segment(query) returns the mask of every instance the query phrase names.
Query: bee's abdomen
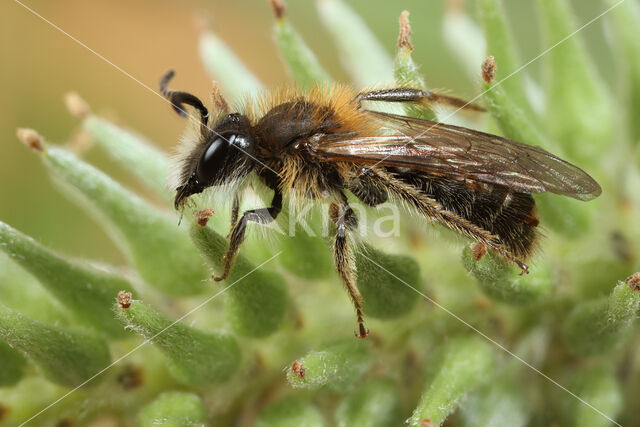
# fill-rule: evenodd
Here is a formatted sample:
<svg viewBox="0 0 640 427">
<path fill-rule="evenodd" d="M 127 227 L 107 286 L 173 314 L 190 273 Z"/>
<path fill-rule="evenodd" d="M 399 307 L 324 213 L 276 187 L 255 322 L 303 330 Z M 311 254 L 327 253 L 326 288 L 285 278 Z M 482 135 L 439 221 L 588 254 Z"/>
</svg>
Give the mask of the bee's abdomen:
<svg viewBox="0 0 640 427">
<path fill-rule="evenodd" d="M 443 209 L 454 213 L 470 222 L 474 225 L 499 237 L 501 243 L 514 255 L 525 260 L 533 250 L 537 234 L 538 219 L 534 199 L 530 194 L 514 192 L 504 186 L 485 184 L 477 184 L 467 185 L 463 182 L 443 177 L 412 173 L 396 174 L 399 178 L 417 188 L 422 192 L 442 205 Z"/>
</svg>

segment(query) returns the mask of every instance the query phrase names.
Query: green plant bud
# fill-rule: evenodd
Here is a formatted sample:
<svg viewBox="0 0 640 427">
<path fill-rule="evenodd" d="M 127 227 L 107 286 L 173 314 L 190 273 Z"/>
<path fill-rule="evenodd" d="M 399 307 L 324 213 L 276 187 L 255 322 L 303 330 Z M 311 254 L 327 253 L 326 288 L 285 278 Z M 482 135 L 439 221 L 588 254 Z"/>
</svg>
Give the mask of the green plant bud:
<svg viewBox="0 0 640 427">
<path fill-rule="evenodd" d="M 296 223 L 294 236 L 284 235 L 280 242 L 280 248 L 283 252 L 279 257 L 280 264 L 288 271 L 299 277 L 311 280 L 318 280 L 330 277 L 333 273 L 333 261 L 331 255 L 331 250 L 317 232 L 315 236 L 309 235 L 302 226 Z"/>
<path fill-rule="evenodd" d="M 620 282 L 613 289 L 609 297 L 583 302 L 576 306 L 567 319 L 565 325 L 565 336 L 570 348 L 575 354 L 583 356 L 608 352 L 613 350 L 623 343 L 626 333 L 633 322 L 640 306 L 640 291 L 631 289 L 627 284 Z"/>
<path fill-rule="evenodd" d="M 223 93 L 228 97 L 232 99 L 238 99 L 244 95 L 257 93 L 263 89 L 263 85 L 258 79 L 221 39 L 211 31 L 206 31 L 201 34 L 199 44 L 199 50 L 200 56 L 205 68 L 213 78 L 217 80 Z"/>
<path fill-rule="evenodd" d="M 578 372 L 570 383 L 569 388 L 582 399 L 593 407 L 590 407 L 569 395 L 563 395 L 566 425 L 577 427 L 605 427 L 613 425 L 610 420 L 615 420 L 620 413 L 625 399 L 622 388 L 616 376 L 607 369 L 593 368 L 586 371 Z M 594 411 L 594 408 L 606 415 L 609 419 Z"/>
<path fill-rule="evenodd" d="M 235 332 L 241 335 L 255 337 L 264 337 L 276 331 L 282 323 L 288 307 L 288 298 L 286 284 L 280 275 L 254 266 L 251 262 L 241 255 L 237 255 L 232 269 L 226 281 L 228 288 L 225 292 L 225 307 L 227 319 Z M 208 227 L 204 227 L 194 224 L 191 228 L 191 237 L 204 258 L 216 269 L 220 269 L 222 264 L 222 258 L 226 252 L 228 244 L 224 238 Z"/>
<path fill-rule="evenodd" d="M 241 352 L 235 338 L 225 334 L 204 332 L 168 318 L 139 301 L 135 300 L 128 300 L 126 304 L 119 303 L 115 308 L 117 316 L 124 325 L 141 335 L 160 349 L 167 358 L 170 372 L 181 383 L 193 386 L 203 386 L 226 380 L 237 371 L 240 364 Z"/>
<path fill-rule="evenodd" d="M 399 22 L 400 26 L 398 42 L 398 48 L 394 63 L 394 70 L 395 82 L 398 87 L 411 87 L 426 90 L 426 85 L 417 65 L 413 62 L 412 55 L 413 47 L 411 43 L 411 28 L 409 22 L 409 12 L 404 10 L 400 16 Z M 432 111 L 407 104 L 404 108 L 407 115 L 428 120 L 436 120 L 436 114 Z"/>
<path fill-rule="evenodd" d="M 612 103 L 607 94 L 606 86 L 587 54 L 578 34 L 573 34 L 577 27 L 567 0 L 538 0 L 546 48 L 554 47 L 544 56 L 548 66 L 547 77 L 547 122 L 555 140 L 561 142 L 571 158 L 597 161 L 599 156 L 609 149 L 614 123 Z"/>
<path fill-rule="evenodd" d="M 19 232 L 8 225 L 0 222 L 0 248 L 8 254 L 11 258 L 39 280 L 42 285 L 63 305 L 80 320 L 99 332 L 115 337 L 123 337 L 125 333 L 120 324 L 114 319 L 111 309 L 114 296 L 120 289 L 132 289 L 131 283 L 122 277 L 115 274 L 97 269 L 85 264 L 67 259 L 46 248 L 31 238 Z"/>
<path fill-rule="evenodd" d="M 72 197 L 80 201 L 83 207 L 89 205 L 91 213 L 96 214 L 98 220 L 111 226 L 110 234 L 121 247 L 140 275 L 151 285 L 169 294 L 176 295 L 190 295 L 199 293 L 207 289 L 201 279 L 206 278 L 206 271 L 196 250 L 187 235 L 177 225 L 177 220 L 159 211 L 94 167 L 82 161 L 66 150 L 55 147 L 46 147 L 40 137 L 32 131 L 19 130 L 20 139 L 41 155 L 45 164 Z M 31 144 L 32 140 L 40 145 L 35 147 Z M 36 135 L 24 136 L 27 131 Z"/>
<path fill-rule="evenodd" d="M 330 345 L 322 349 L 311 352 L 302 358 L 294 362 L 287 372 L 287 379 L 290 385 L 295 388 L 303 388 L 313 390 L 322 388 L 337 391 L 342 391 L 346 388 L 353 385 L 369 368 L 371 362 L 369 351 L 365 343 L 360 341 L 351 340 L 347 342 Z"/>
<path fill-rule="evenodd" d="M 304 88 L 308 88 L 314 83 L 330 82 L 331 78 L 319 63 L 315 55 L 309 48 L 299 34 L 293 27 L 289 21 L 285 7 L 281 0 L 272 0 L 270 2 L 273 8 L 277 22 L 274 30 L 277 44 L 283 59 L 294 79 L 298 84 Z"/>
<path fill-rule="evenodd" d="M 8 344 L 0 340 L 0 387 L 14 386 L 23 377 L 26 364 L 26 360 L 18 351 L 14 349 Z"/>
<path fill-rule="evenodd" d="M 469 396 L 461 406 L 461 411 L 462 425 L 465 427 L 500 427 L 504 426 L 515 427 L 523 427 L 527 425 L 530 415 L 525 398 L 520 388 L 510 380 L 499 380 L 490 384 L 483 386 Z"/>
<path fill-rule="evenodd" d="M 365 382 L 349 395 L 338 405 L 335 415 L 335 422 L 337 427 L 363 426 L 376 427 L 388 427 L 401 425 L 402 419 L 400 412 L 400 406 L 397 386 L 393 381 L 386 379 L 379 378 Z"/>
<path fill-rule="evenodd" d="M 40 282 L 7 256 L 3 253 L 0 253 L 0 298 L 6 306 L 27 316 L 35 320 L 43 321 L 44 323 L 57 324 L 65 326 L 71 323 L 69 313 L 48 291 L 44 289 Z"/>
<path fill-rule="evenodd" d="M 165 201 L 172 201 L 173 194 L 167 187 L 169 172 L 169 160 L 167 155 L 156 148 L 142 136 L 131 131 L 119 127 L 105 119 L 91 114 L 83 122 L 83 127 L 92 138 L 103 151 L 126 170 L 131 173 L 142 183 Z"/>
<path fill-rule="evenodd" d="M 316 2 L 321 21 L 332 37 L 339 51 L 341 61 L 357 87 L 363 87 L 393 81 L 393 63 L 391 58 L 359 15 L 357 15 L 343 0 L 324 0 Z"/>
<path fill-rule="evenodd" d="M 494 373 L 494 353 L 489 344 L 477 337 L 457 337 L 449 340 L 439 351 L 437 362 L 433 365 L 434 375 L 428 382 L 425 390 L 420 399 L 419 403 L 408 422 L 411 427 L 419 427 L 422 420 L 428 419 L 436 425 L 441 425 L 449 414 L 454 411 L 463 397 L 482 383 Z"/>
<path fill-rule="evenodd" d="M 105 342 L 93 334 L 50 325 L 30 319 L 5 307 L 0 304 L 0 337 L 14 348 L 20 351 L 37 364 L 45 376 L 54 383 L 68 387 L 74 387 L 78 386 L 109 365 L 111 360 L 109 350 Z"/>
<path fill-rule="evenodd" d="M 419 264 L 410 256 L 386 254 L 366 244 L 356 255 L 356 264 L 358 273 L 357 284 L 363 298 L 363 310 L 367 316 L 382 318 L 394 318 L 407 314 L 414 305 L 419 296 L 418 292 L 422 287 Z"/>
<path fill-rule="evenodd" d="M 321 427 L 326 425 L 322 416 L 316 407 L 307 401 L 297 396 L 286 396 L 267 406 L 261 411 L 253 427 L 296 427 L 300 426 L 311 427 Z"/>
<path fill-rule="evenodd" d="M 610 26 L 615 31 L 617 43 L 621 48 L 618 55 L 626 68 L 626 79 L 629 85 L 624 89 L 628 92 L 628 106 L 627 119 L 631 127 L 631 133 L 632 141 L 637 144 L 640 143 L 640 123 L 637 119 L 640 115 L 640 6 L 637 2 L 629 1 L 620 2 L 619 0 L 606 0 L 605 3 L 611 7 L 615 7 L 611 11 L 610 16 L 614 25 Z"/>
<path fill-rule="evenodd" d="M 137 417 L 137 425 L 140 427 L 150 427 L 160 425 L 167 427 L 177 427 L 203 425 L 206 421 L 206 411 L 202 402 L 196 394 L 184 392 L 164 392 L 153 401 L 141 409 Z"/>
<path fill-rule="evenodd" d="M 14 386 L 0 389 L 0 425 L 4 426 L 17 426 L 23 423 L 52 402 L 59 398 L 67 390 L 49 381 L 42 376 L 32 375 L 28 375 Z M 48 425 L 40 418 L 38 425 Z M 52 421 L 49 425 L 54 425 Z"/>
<path fill-rule="evenodd" d="M 550 268 L 545 264 L 535 266 L 535 271 L 530 274 L 520 274 L 521 270 L 512 263 L 507 262 L 493 252 L 489 252 L 479 260 L 474 259 L 472 248 L 467 247 L 463 250 L 462 259 L 465 267 L 476 279 L 485 293 L 496 300 L 512 304 L 523 304 L 530 303 L 550 294 L 553 288 L 553 279 Z"/>
<path fill-rule="evenodd" d="M 496 80 L 501 81 L 506 78 L 499 86 L 508 96 L 514 106 L 530 115 L 532 110 L 525 93 L 524 79 L 525 74 L 517 71 L 521 64 L 517 56 L 511 32 L 508 26 L 506 15 L 503 9 L 502 0 L 479 0 L 478 5 L 478 16 L 483 28 L 487 43 L 486 54 L 493 56 L 499 66 L 496 73 Z M 530 124 L 528 131 L 536 131 Z M 535 146 L 537 141 L 526 142 Z M 487 100 L 491 98 L 484 96 Z"/>
</svg>

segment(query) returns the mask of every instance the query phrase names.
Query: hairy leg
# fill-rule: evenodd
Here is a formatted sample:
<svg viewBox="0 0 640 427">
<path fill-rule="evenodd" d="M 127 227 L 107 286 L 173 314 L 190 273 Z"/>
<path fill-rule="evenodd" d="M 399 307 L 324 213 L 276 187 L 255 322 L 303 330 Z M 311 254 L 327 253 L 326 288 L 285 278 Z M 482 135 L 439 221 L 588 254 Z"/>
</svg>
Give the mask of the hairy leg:
<svg viewBox="0 0 640 427">
<path fill-rule="evenodd" d="M 244 238 L 247 224 L 249 222 L 256 222 L 262 224 L 267 224 L 275 220 L 282 208 L 282 195 L 280 191 L 276 189 L 270 207 L 245 211 L 239 221 L 232 228 L 229 235 L 229 246 L 226 253 L 223 258 L 223 270 L 220 276 L 213 276 L 214 281 L 220 281 L 227 278 L 233 264 L 234 259 Z"/>
<path fill-rule="evenodd" d="M 364 324 L 362 309 L 362 297 L 356 285 L 356 269 L 354 257 L 348 242 L 347 234 L 350 229 L 354 229 L 357 224 L 357 219 L 351 208 L 346 202 L 339 204 L 331 203 L 329 215 L 336 226 L 336 234 L 334 246 L 334 261 L 336 269 L 347 289 L 354 305 L 356 311 L 358 326 L 358 331 L 355 335 L 360 338 L 365 338 L 369 333 Z"/>
<path fill-rule="evenodd" d="M 389 191 L 395 194 L 412 207 L 427 217 L 432 219 L 446 226 L 451 229 L 466 235 L 475 240 L 483 245 L 496 251 L 507 260 L 514 263 L 522 270 L 521 274 L 528 273 L 528 266 L 516 258 L 502 243 L 498 237 L 479 227 L 456 214 L 450 211 L 444 210 L 440 204 L 422 193 L 415 188 L 395 178 L 388 173 L 382 170 L 377 170 L 372 175 L 380 184 L 385 186 Z"/>
</svg>

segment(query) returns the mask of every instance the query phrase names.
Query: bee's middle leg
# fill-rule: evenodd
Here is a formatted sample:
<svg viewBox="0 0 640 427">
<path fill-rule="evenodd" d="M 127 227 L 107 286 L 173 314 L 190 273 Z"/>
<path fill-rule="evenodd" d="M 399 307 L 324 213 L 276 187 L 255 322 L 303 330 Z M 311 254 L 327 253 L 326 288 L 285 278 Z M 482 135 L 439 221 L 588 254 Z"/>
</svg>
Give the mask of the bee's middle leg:
<svg viewBox="0 0 640 427">
<path fill-rule="evenodd" d="M 341 204 L 331 203 L 329 215 L 336 226 L 336 234 L 334 246 L 334 262 L 336 269 L 343 281 L 349 293 L 356 310 L 357 319 L 359 331 L 355 335 L 360 338 L 365 338 L 369 333 L 364 324 L 362 309 L 362 297 L 356 285 L 356 268 L 354 256 L 349 246 L 347 232 L 357 227 L 357 217 L 347 203 Z"/>
<path fill-rule="evenodd" d="M 232 228 L 229 234 L 229 246 L 223 258 L 223 273 L 219 276 L 212 276 L 215 281 L 220 281 L 227 278 L 232 266 L 235 257 L 244 239 L 246 228 L 248 222 L 256 222 L 262 224 L 267 224 L 275 220 L 282 208 L 282 195 L 280 191 L 276 189 L 270 207 L 258 209 L 248 210 L 244 212 L 239 222 L 232 224 Z M 234 200 L 234 209 L 238 210 Z M 235 215 L 237 220 L 237 212 Z M 234 216 L 232 213 L 232 221 Z"/>
</svg>

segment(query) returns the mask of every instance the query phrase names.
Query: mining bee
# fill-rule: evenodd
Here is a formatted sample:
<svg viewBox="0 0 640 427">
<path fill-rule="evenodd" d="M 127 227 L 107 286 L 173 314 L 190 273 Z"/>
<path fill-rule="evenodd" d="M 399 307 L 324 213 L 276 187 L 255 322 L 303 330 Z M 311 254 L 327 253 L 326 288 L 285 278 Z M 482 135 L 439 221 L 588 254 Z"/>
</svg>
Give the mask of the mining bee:
<svg viewBox="0 0 640 427">
<path fill-rule="evenodd" d="M 249 222 L 264 224 L 272 222 L 282 210 L 283 196 L 288 195 L 302 201 L 324 200 L 329 202 L 329 216 L 335 225 L 334 262 L 354 304 L 358 320 L 357 336 L 364 337 L 369 333 L 363 323 L 362 298 L 357 287 L 354 257 L 348 241 L 349 233 L 355 230 L 358 220 L 348 202 L 346 193 L 350 192 L 365 205 L 377 206 L 391 199 L 402 203 L 418 214 L 443 225 L 476 241 L 481 254 L 489 248 L 527 272 L 525 261 L 535 247 L 539 221 L 532 193 L 549 192 L 584 200 L 594 199 L 602 192 L 600 186 L 584 171 L 542 149 L 497 136 L 461 127 L 367 109 L 366 102 L 407 103 L 427 108 L 439 103 L 475 111 L 482 108 L 453 97 L 406 87 L 358 92 L 342 85 L 314 86 L 305 92 L 292 87 L 273 90 L 254 100 L 247 99 L 234 113 L 217 90 L 213 91 L 214 115 L 193 94 L 167 89 L 174 74 L 171 70 L 160 81 L 160 90 L 181 116 L 193 112 L 198 118 L 194 135 L 185 139 L 178 158 L 175 180 L 175 208 L 181 210 L 189 196 L 211 187 L 235 184 L 238 192 L 251 174 L 256 174 L 261 182 L 274 193 L 270 207 L 245 211 L 239 218 L 238 195 L 234 194 L 229 245 L 223 260 L 222 273 L 215 280 L 224 280 L 229 273 Z"/>
</svg>

